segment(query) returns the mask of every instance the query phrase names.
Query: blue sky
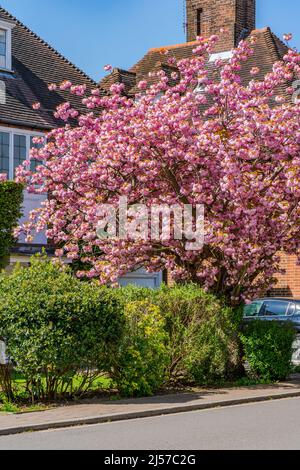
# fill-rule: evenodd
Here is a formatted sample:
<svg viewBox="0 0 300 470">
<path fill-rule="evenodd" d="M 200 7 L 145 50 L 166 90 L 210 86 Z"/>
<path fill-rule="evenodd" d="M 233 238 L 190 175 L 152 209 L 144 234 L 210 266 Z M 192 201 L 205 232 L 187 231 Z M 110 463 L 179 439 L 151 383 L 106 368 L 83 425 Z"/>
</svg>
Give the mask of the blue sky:
<svg viewBox="0 0 300 470">
<path fill-rule="evenodd" d="M 185 41 L 183 29 L 183 0 L 7 0 L 0 0 L 0 5 L 8 10 L 29 27 L 97 81 L 104 75 L 103 66 L 107 63 L 124 68 L 128 68 L 132 65 L 151 47 L 180 43 Z M 299 29 L 300 7 L 300 0 L 257 0 L 257 27 L 270 26 L 280 37 L 287 32 L 292 32 L 294 36 L 293 44 L 300 49 L 300 33 Z"/>
</svg>

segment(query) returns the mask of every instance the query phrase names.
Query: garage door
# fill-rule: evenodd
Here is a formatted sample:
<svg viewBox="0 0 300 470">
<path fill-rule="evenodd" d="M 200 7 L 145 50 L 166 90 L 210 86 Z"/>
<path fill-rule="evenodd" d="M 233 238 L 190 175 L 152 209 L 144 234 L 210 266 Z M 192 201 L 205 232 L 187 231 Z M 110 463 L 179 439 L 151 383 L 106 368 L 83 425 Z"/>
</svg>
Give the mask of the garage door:
<svg viewBox="0 0 300 470">
<path fill-rule="evenodd" d="M 157 288 L 161 285 L 162 281 L 162 273 L 148 273 L 143 269 L 130 273 L 120 279 L 119 283 L 121 286 L 125 286 L 129 284 L 134 284 L 141 287 Z"/>
</svg>

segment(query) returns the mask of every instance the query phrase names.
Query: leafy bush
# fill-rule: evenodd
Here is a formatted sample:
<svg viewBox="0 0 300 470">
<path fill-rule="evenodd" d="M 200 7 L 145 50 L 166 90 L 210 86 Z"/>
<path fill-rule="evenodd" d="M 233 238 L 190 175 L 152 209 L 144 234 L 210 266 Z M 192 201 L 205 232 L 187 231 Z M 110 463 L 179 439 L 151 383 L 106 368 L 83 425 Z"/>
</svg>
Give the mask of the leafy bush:
<svg viewBox="0 0 300 470">
<path fill-rule="evenodd" d="M 166 325 L 170 338 L 171 359 L 170 377 L 174 378 L 191 379 L 201 385 L 213 383 L 233 377 L 239 372 L 241 368 L 238 329 L 240 322 L 240 315 L 236 314 L 213 295 L 207 293 L 194 284 L 176 285 L 170 288 L 163 286 L 158 293 L 157 302 L 166 319 Z"/>
<path fill-rule="evenodd" d="M 151 302 L 155 300 L 160 289 L 153 289 L 145 287 L 141 287 L 134 284 L 129 284 L 124 287 L 122 287 L 115 289 L 115 294 L 119 301 L 125 307 L 129 303 L 140 301 L 144 301 L 147 300 Z"/>
<path fill-rule="evenodd" d="M 153 305 L 148 301 L 139 301 L 126 304 L 125 315 L 126 325 L 122 343 L 117 355 L 113 369 L 113 376 L 118 389 L 123 396 L 148 396 L 153 394 L 164 383 L 168 364 L 168 352 L 166 346 L 167 336 L 164 328 L 165 324 L 158 307 Z"/>
<path fill-rule="evenodd" d="M 67 268 L 42 258 L 34 257 L 29 268 L 17 267 L 12 274 L 8 276 L 3 274 L 0 278 L 0 336 L 5 338 L 8 353 L 14 364 L 16 371 L 26 378 L 28 392 L 33 399 L 54 399 L 61 395 L 72 395 L 80 393 L 88 388 L 101 371 L 109 369 L 110 358 L 114 355 L 123 331 L 123 316 L 121 307 L 110 289 L 82 282 L 70 275 Z M 79 371 L 82 379 L 74 391 L 74 377 Z"/>
<path fill-rule="evenodd" d="M 296 333 L 291 324 L 283 324 L 273 321 L 264 321 L 256 320 L 248 324 L 241 335 L 240 334 L 245 353 L 245 358 L 250 366 L 251 374 L 260 379 L 274 381 L 281 380 L 285 380 L 292 370 L 292 347 Z"/>
<path fill-rule="evenodd" d="M 186 340 L 187 352 L 183 362 L 187 371 L 197 384 L 204 385 L 215 385 L 222 381 L 231 380 L 239 376 L 244 372 L 241 362 L 240 350 L 236 325 L 233 322 L 233 313 L 231 309 L 224 307 L 219 312 L 210 316 L 199 324 L 195 323 L 188 332 Z"/>
<path fill-rule="evenodd" d="M 13 229 L 16 227 L 21 216 L 21 207 L 23 199 L 23 185 L 10 181 L 0 182 L 0 269 L 3 269 L 8 263 L 9 254 L 11 247 L 16 243 L 13 235 Z"/>
<path fill-rule="evenodd" d="M 121 302 L 125 304 L 135 299 L 146 300 L 158 306 L 164 317 L 166 326 L 166 331 L 169 337 L 168 348 L 170 356 L 170 365 L 168 374 L 170 382 L 187 381 L 195 381 L 200 385 L 228 379 L 241 373 L 242 368 L 241 359 L 240 342 L 238 336 L 238 330 L 241 320 L 241 315 L 231 310 L 213 295 L 207 293 L 194 284 L 168 286 L 163 285 L 159 290 L 154 290 L 129 286 L 119 289 L 118 296 Z"/>
</svg>

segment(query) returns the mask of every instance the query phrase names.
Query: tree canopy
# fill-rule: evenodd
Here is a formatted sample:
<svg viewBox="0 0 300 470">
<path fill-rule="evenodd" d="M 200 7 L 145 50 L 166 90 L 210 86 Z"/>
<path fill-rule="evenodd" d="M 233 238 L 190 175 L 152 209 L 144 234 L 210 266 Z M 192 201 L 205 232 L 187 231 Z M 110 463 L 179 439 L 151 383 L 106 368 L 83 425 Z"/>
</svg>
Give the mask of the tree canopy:
<svg viewBox="0 0 300 470">
<path fill-rule="evenodd" d="M 33 150 L 32 157 L 41 162 L 33 173 L 28 162 L 18 170 L 18 180 L 26 183 L 30 192 L 46 192 L 50 196 L 42 208 L 32 212 L 31 221 L 20 228 L 30 237 L 30 231 L 47 229 L 47 235 L 58 246 L 57 255 L 88 263 L 90 270 L 77 272 L 77 276 L 97 278 L 103 283 L 113 283 L 125 273 L 143 266 L 152 271 L 168 269 L 175 280 L 190 280 L 215 293 L 226 296 L 232 302 L 247 300 L 271 287 L 280 268 L 279 251 L 300 255 L 300 103 L 292 102 L 293 81 L 300 77 L 300 54 L 295 50 L 289 50 L 283 60 L 274 64 L 273 69 L 262 81 L 257 79 L 257 66 L 251 70 L 252 80 L 245 84 L 241 78 L 240 70 L 254 52 L 251 40 L 242 41 L 227 61 L 216 60 L 212 66 L 208 58 L 217 40 L 215 36 L 207 40 L 200 38 L 192 57 L 177 61 L 168 50 L 169 69 L 151 73 L 148 81 L 139 82 L 140 94 L 135 97 L 125 96 L 123 84 L 114 84 L 106 95 L 98 88 L 86 97 L 84 87 L 65 82 L 61 86 L 82 97 L 88 112 L 79 115 L 67 102 L 58 108 L 56 116 L 65 120 L 76 119 L 78 125 L 72 126 L 67 121 L 65 127 L 51 131 L 43 148 Z M 96 231 L 99 204 L 110 204 L 117 208 L 120 197 L 128 197 L 129 205 L 144 203 L 149 209 L 155 205 L 205 205 L 205 242 L 201 249 L 187 250 L 187 238 L 152 240 L 150 236 L 139 239 L 99 238 Z"/>
</svg>

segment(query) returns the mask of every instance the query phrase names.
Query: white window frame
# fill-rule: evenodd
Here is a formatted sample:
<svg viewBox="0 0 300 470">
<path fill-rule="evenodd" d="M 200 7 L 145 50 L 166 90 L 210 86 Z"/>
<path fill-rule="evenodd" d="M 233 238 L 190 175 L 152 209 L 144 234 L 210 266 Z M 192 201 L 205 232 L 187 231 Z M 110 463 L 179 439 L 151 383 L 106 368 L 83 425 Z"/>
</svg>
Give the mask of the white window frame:
<svg viewBox="0 0 300 470">
<path fill-rule="evenodd" d="M 6 31 L 6 66 L 4 67 L 0 67 L 0 70 L 8 71 L 12 71 L 12 30 L 15 26 L 15 24 L 1 20 L 0 21 L 0 29 L 2 29 Z"/>
<path fill-rule="evenodd" d="M 228 60 L 232 58 L 233 56 L 233 50 L 229 50 L 229 51 L 220 52 L 211 54 L 209 58 L 209 62 L 212 63 L 213 61 L 213 63 L 217 60 Z"/>
<path fill-rule="evenodd" d="M 9 134 L 9 172 L 8 179 L 13 181 L 14 177 L 14 135 L 26 136 L 26 158 L 29 158 L 30 146 L 30 139 L 33 137 L 45 137 L 45 134 L 41 132 L 29 131 L 21 129 L 16 128 L 4 127 L 0 126 L 0 132 L 3 132 Z"/>
</svg>

